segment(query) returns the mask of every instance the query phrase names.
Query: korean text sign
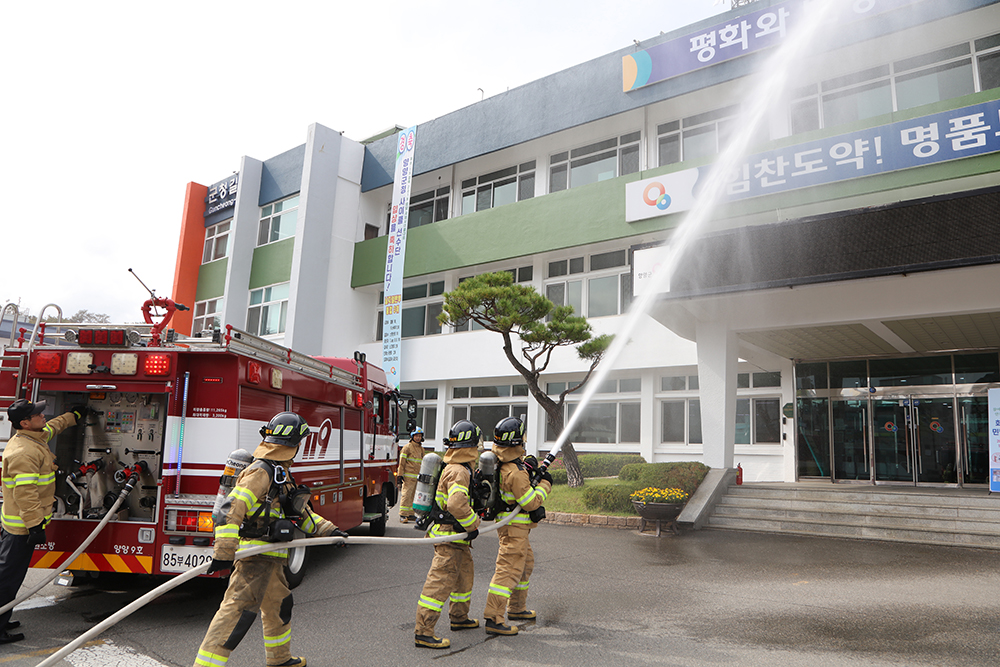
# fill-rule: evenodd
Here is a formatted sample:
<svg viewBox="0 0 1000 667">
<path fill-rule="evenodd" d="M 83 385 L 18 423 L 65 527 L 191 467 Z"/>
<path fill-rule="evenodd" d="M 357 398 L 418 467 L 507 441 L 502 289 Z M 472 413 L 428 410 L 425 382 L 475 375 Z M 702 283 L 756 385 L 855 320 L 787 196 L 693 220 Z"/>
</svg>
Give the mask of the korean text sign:
<svg viewBox="0 0 1000 667">
<path fill-rule="evenodd" d="M 727 202 L 927 165 L 1000 151 L 1000 99 L 970 106 L 750 155 L 728 174 L 722 201 Z M 630 222 L 687 210 L 693 207 L 700 186 L 712 166 L 704 166 L 626 184 L 626 220 Z"/>
<path fill-rule="evenodd" d="M 382 367 L 386 374 L 389 386 L 398 388 L 400 383 L 402 302 L 402 288 L 410 193 L 415 143 L 416 125 L 400 132 L 397 139 L 397 151 L 393 191 L 389 225 L 384 284 L 383 335 Z"/>
<path fill-rule="evenodd" d="M 790 0 L 707 28 L 622 57 L 623 91 L 627 92 L 677 76 L 780 44 L 789 32 L 794 30 L 816 0 Z M 879 14 L 910 5 L 921 0 L 855 0 L 847 4 L 830 19 L 830 29 L 849 30 L 848 24 L 862 18 Z"/>
</svg>

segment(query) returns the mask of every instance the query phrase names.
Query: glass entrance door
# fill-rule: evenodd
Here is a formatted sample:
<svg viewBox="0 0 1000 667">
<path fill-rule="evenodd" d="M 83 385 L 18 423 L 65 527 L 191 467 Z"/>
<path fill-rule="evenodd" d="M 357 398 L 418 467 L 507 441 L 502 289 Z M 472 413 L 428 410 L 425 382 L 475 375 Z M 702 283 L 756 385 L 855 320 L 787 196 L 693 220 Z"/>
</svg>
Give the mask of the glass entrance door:
<svg viewBox="0 0 1000 667">
<path fill-rule="evenodd" d="M 958 398 L 959 419 L 962 451 L 962 462 L 963 484 L 988 484 L 989 454 L 988 431 L 989 427 L 988 400 L 986 396 L 967 396 Z"/>
<path fill-rule="evenodd" d="M 896 398 L 881 398 L 872 401 L 872 446 L 874 481 L 878 483 L 937 484 L 954 484 L 958 482 L 955 429 L 955 399 L 951 397 L 929 397 L 903 396 Z"/>
</svg>

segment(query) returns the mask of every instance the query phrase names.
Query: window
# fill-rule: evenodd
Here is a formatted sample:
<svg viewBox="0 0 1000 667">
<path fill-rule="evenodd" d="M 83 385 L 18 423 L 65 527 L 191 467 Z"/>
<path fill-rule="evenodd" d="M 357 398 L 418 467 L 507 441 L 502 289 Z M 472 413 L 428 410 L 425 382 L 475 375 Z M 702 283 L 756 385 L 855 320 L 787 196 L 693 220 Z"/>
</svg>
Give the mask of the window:
<svg viewBox="0 0 1000 667">
<path fill-rule="evenodd" d="M 591 274 L 598 274 L 584 279 L 547 282 L 545 286 L 545 296 L 557 306 L 569 305 L 573 307 L 575 316 L 596 317 L 619 314 L 626 311 L 632 300 L 631 273 L 621 273 L 618 267 L 628 266 L 628 254 L 626 250 L 618 250 L 589 256 Z M 554 261 L 548 264 L 548 274 L 549 278 L 584 273 L 584 257 Z"/>
<path fill-rule="evenodd" d="M 444 291 L 444 280 L 417 284 L 404 287 L 402 291 L 402 300 L 404 304 L 401 313 L 401 337 L 405 338 L 437 334 L 441 333 L 441 326 L 437 319 L 443 308 L 443 301 L 440 297 Z M 383 311 L 377 312 L 376 340 L 382 340 L 383 334 Z M 380 305 L 384 299 L 384 293 L 380 293 Z M 415 300 L 418 304 L 404 305 Z"/>
<path fill-rule="evenodd" d="M 781 439 L 781 429 L 780 398 L 738 398 L 736 402 L 736 423 L 735 444 L 779 444 Z"/>
<path fill-rule="evenodd" d="M 661 401 L 661 441 L 665 443 L 686 444 L 702 444 L 700 405 L 699 399 L 691 398 L 689 399 L 674 399 Z"/>
<path fill-rule="evenodd" d="M 417 195 L 411 198 L 411 202 L 407 225 L 409 229 L 444 220 L 448 218 L 450 194 L 450 186 Z"/>
<path fill-rule="evenodd" d="M 290 291 L 289 283 L 285 283 L 250 291 L 250 305 L 247 316 L 247 330 L 252 334 L 262 336 L 284 333 L 286 324 L 288 300 Z"/>
<path fill-rule="evenodd" d="M 506 204 L 533 198 L 536 162 L 530 161 L 523 164 L 462 181 L 462 214 L 485 210 Z"/>
<path fill-rule="evenodd" d="M 550 159 L 550 176 L 549 191 L 554 192 L 590 184 L 637 172 L 640 168 L 640 157 L 639 144 L 641 133 L 638 131 L 553 155 Z"/>
<path fill-rule="evenodd" d="M 226 257 L 228 253 L 228 240 L 231 224 L 231 220 L 207 227 L 203 256 L 203 263 L 207 263 L 213 261 Z"/>
<path fill-rule="evenodd" d="M 295 235 L 297 220 L 297 209 L 299 202 L 299 195 L 261 207 L 257 246 L 261 246 Z"/>
<path fill-rule="evenodd" d="M 720 152 L 729 134 L 736 124 L 736 116 L 739 110 L 738 104 L 662 124 L 657 126 L 658 165 L 663 166 L 683 161 L 705 158 Z"/>
<path fill-rule="evenodd" d="M 481 385 L 477 386 L 453 387 L 453 399 L 462 399 L 466 404 L 452 405 L 452 420 L 469 419 L 481 428 L 484 441 L 492 441 L 495 426 L 505 418 L 512 416 L 524 419 L 527 412 L 526 398 L 528 393 L 526 385 Z M 508 398 L 512 396 L 525 396 L 525 402 L 497 401 L 496 398 Z"/>
<path fill-rule="evenodd" d="M 971 42 L 967 42 L 932 52 L 874 67 L 802 87 L 793 93 L 790 108 L 790 129 L 793 134 L 839 125 L 963 96 L 976 92 L 974 71 L 978 65 L 980 91 L 1000 86 L 1000 34 Z"/>
<path fill-rule="evenodd" d="M 208 330 L 221 329 L 221 314 L 224 303 L 224 298 L 219 298 L 195 303 L 194 318 L 192 328 L 192 334 L 196 334 L 203 331 Z"/>
</svg>

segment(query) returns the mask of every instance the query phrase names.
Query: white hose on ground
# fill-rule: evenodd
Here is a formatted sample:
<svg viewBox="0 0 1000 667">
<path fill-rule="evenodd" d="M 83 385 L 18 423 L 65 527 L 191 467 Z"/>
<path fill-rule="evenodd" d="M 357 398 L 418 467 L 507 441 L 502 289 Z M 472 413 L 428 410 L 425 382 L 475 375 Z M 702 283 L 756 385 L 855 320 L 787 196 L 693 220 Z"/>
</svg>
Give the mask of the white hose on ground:
<svg viewBox="0 0 1000 667">
<path fill-rule="evenodd" d="M 98 525 L 65 562 L 69 566 L 93 541 L 99 533 L 115 514 L 124 500 L 134 488 L 135 480 L 130 480 L 121 491 L 115 502 Z M 0 608 L 1 615 L 30 597 L 58 576 L 60 569 L 55 569 L 51 575 L 47 575 L 31 589 L 17 596 L 14 600 Z"/>
<path fill-rule="evenodd" d="M 205 572 L 212 562 L 208 562 L 175 577 L 136 600 L 89 630 L 40 663 L 37 667 L 50 667 L 85 643 L 168 591 Z M 378 544 L 404 546 L 429 545 L 453 541 L 464 538 L 468 533 L 459 533 L 453 535 L 430 538 L 404 538 L 363 536 L 308 538 L 298 539 L 283 543 L 274 543 L 243 550 L 236 555 L 236 560 L 274 550 L 276 546 L 282 548 L 309 547 L 341 543 Z M 496 530 L 506 525 L 518 514 L 521 505 L 517 505 L 505 518 L 480 531 L 481 534 Z"/>
</svg>

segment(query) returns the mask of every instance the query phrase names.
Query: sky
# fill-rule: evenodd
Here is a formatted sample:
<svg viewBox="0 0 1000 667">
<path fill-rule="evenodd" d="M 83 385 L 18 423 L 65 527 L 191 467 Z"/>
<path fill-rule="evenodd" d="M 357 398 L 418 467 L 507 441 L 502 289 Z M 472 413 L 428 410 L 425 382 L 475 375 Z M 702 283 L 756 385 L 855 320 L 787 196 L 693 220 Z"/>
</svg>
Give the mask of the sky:
<svg viewBox="0 0 1000 667">
<path fill-rule="evenodd" d="M 66 317 L 80 310 L 106 314 L 116 323 L 141 321 L 141 305 L 150 295 L 129 269 L 160 297 L 171 297 L 184 192 L 188 181 L 209 185 L 238 170 L 242 155 L 264 160 L 304 143 L 308 126 L 316 121 L 359 141 L 391 127 L 420 124 L 509 89 L 728 10 L 730 0 L 421 0 L 230 2 L 179 0 L 164 2 L 54 0 L 49 2 L 9 2 L 0 4 L 0 21 L 6 28 L 0 47 L 0 69 L 5 91 L 0 137 L 0 183 L 8 210 L 1 228 L 0 305 L 12 302 L 36 316 L 48 304 L 57 304 Z"/>
</svg>

